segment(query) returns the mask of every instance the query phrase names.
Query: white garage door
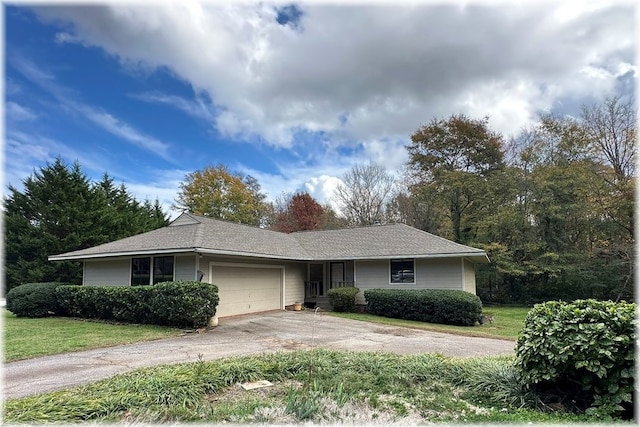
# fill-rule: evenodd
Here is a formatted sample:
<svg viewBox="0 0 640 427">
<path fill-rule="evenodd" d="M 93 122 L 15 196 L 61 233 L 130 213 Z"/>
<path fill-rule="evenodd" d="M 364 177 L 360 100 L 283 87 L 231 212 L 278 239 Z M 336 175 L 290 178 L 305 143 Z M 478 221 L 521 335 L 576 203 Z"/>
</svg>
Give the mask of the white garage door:
<svg viewBox="0 0 640 427">
<path fill-rule="evenodd" d="M 212 265 L 211 283 L 217 285 L 219 290 L 219 302 L 216 316 L 221 317 L 279 309 L 281 308 L 281 268 L 243 267 L 233 267 Z"/>
</svg>

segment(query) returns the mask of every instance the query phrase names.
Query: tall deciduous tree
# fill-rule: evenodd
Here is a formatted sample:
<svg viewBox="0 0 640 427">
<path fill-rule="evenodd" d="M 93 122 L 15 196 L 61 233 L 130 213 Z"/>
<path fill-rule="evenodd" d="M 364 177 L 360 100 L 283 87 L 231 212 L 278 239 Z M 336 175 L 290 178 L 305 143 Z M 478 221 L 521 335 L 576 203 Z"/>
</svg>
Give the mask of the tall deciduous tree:
<svg viewBox="0 0 640 427">
<path fill-rule="evenodd" d="M 351 225 L 372 225 L 386 220 L 385 208 L 393 196 L 395 185 L 395 179 L 386 170 L 383 166 L 372 163 L 356 165 L 342 177 L 342 182 L 336 189 L 335 198 L 341 208 L 342 214 Z"/>
<path fill-rule="evenodd" d="M 176 202 L 176 207 L 184 211 L 228 221 L 252 225 L 261 225 L 266 211 L 265 196 L 260 190 L 260 186 L 256 179 L 252 177 L 230 172 L 223 164 L 215 167 L 210 166 L 186 175 L 184 181 L 180 185 Z"/>
<path fill-rule="evenodd" d="M 455 115 L 446 120 L 434 119 L 427 125 L 421 127 L 411 137 L 411 143 L 408 147 L 410 157 L 409 170 L 418 186 L 427 187 L 420 191 L 436 195 L 442 205 L 446 206 L 451 226 L 451 237 L 455 242 L 468 243 L 473 222 L 481 213 L 480 209 L 484 204 L 481 199 L 486 198 L 490 189 L 489 181 L 492 175 L 504 167 L 504 153 L 502 147 L 502 136 L 488 129 L 488 119 L 476 120 L 463 115 Z"/>
<path fill-rule="evenodd" d="M 317 230 L 324 229 L 327 221 L 324 208 L 311 196 L 307 192 L 295 194 L 287 199 L 286 203 L 279 209 L 275 216 L 275 223 L 272 228 L 278 231 L 289 233 L 298 231 Z"/>
<path fill-rule="evenodd" d="M 92 185 L 77 162 L 68 167 L 60 158 L 42 168 L 23 181 L 24 191 L 9 185 L 9 194 L 4 198 L 5 230 L 5 254 L 6 291 L 20 284 L 31 282 L 56 281 L 81 283 L 82 271 L 80 263 L 71 261 L 48 262 L 48 256 L 65 252 L 82 249 L 160 227 L 166 224 L 167 220 L 158 202 L 154 206 L 146 200 L 142 205 L 128 193 L 125 187 L 115 188 L 107 174 L 101 182 Z"/>
</svg>

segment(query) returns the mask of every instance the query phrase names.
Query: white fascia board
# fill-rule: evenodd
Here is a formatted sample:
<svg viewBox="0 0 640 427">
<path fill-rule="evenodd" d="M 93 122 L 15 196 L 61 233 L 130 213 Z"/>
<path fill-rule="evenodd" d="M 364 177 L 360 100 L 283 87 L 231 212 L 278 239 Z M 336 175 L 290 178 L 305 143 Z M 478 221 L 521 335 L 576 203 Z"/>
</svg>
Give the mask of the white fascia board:
<svg viewBox="0 0 640 427">
<path fill-rule="evenodd" d="M 80 260 L 102 258 L 108 258 L 128 256 L 136 256 L 162 254 L 183 253 L 195 252 L 193 248 L 188 249 L 175 249 L 153 250 L 125 251 L 106 253 L 85 254 L 69 255 L 57 255 L 49 256 L 47 260 L 51 261 Z"/>
<path fill-rule="evenodd" d="M 452 253 L 430 254 L 399 254 L 375 256 L 358 256 L 336 257 L 318 258 L 314 261 L 333 261 L 356 260 L 381 260 L 405 258 L 423 259 L 442 258 L 464 258 L 468 259 L 472 262 L 489 263 L 489 258 L 485 252 L 474 252 L 472 253 Z"/>
<path fill-rule="evenodd" d="M 219 250 L 210 249 L 202 248 L 196 248 L 195 252 L 204 254 L 215 255 L 240 256 L 273 259 L 289 260 L 294 261 L 314 261 L 313 258 L 298 256 L 300 257 L 293 257 L 260 253 L 250 252 Z"/>
</svg>

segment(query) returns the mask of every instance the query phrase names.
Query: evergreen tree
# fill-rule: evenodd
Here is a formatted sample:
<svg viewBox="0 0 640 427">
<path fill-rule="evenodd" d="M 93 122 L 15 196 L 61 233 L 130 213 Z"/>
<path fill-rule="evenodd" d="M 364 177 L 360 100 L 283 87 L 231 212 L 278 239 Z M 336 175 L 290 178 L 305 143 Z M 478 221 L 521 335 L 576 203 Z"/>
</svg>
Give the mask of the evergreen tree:
<svg viewBox="0 0 640 427">
<path fill-rule="evenodd" d="M 57 281 L 75 283 L 82 283 L 82 264 L 74 261 L 49 262 L 47 258 L 52 255 L 83 249 L 157 228 L 166 225 L 168 221 L 158 202 L 153 205 L 146 200 L 142 205 L 128 193 L 124 185 L 117 188 L 106 174 L 99 183 L 92 185 L 78 163 L 68 166 L 58 157 L 53 163 L 41 168 L 23 181 L 24 191 L 9 185 L 9 194 L 4 198 L 5 228 L 5 258 L 6 291 L 23 283 Z"/>
</svg>

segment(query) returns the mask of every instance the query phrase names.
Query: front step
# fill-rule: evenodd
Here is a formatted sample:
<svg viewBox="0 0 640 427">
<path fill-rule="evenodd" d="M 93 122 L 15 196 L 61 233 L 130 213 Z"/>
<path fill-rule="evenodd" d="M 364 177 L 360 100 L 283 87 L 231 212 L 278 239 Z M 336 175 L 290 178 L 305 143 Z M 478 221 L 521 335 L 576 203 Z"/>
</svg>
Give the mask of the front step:
<svg viewBox="0 0 640 427">
<path fill-rule="evenodd" d="M 321 299 L 323 300 L 318 299 L 318 300 L 309 301 L 305 301 L 305 307 L 309 309 L 314 309 L 318 307 L 323 311 L 331 311 L 332 307 L 328 299 Z"/>
</svg>

